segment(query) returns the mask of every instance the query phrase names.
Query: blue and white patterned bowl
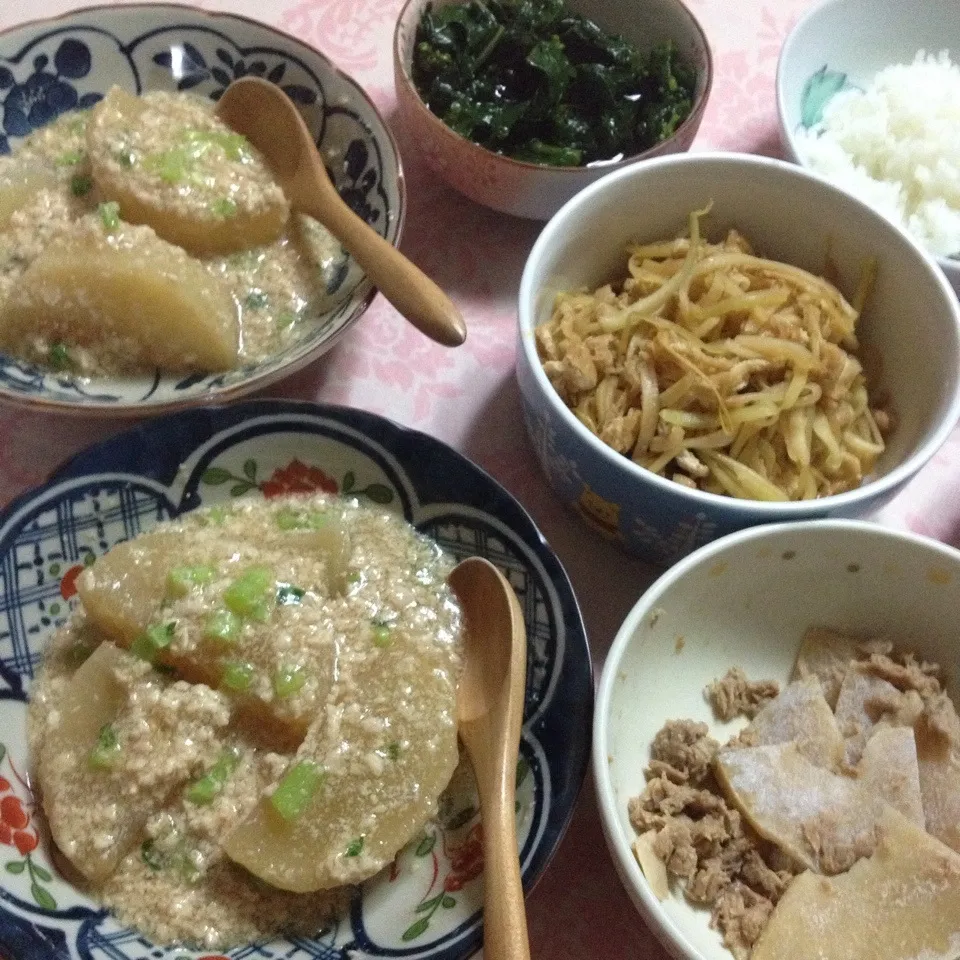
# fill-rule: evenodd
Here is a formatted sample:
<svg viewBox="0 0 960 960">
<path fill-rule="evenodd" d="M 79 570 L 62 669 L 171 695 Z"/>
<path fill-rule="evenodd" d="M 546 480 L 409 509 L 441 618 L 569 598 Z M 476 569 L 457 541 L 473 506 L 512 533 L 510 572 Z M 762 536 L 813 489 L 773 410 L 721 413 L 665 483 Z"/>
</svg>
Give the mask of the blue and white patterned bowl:
<svg viewBox="0 0 960 960">
<path fill-rule="evenodd" d="M 837 92 L 852 87 L 865 88 L 879 71 L 891 65 L 911 63 L 920 49 L 932 54 L 948 49 L 955 64 L 960 56 L 960 6 L 953 0 L 924 0 L 920 3 L 903 3 L 898 0 L 825 0 L 808 11 L 797 23 L 784 42 L 779 58 L 776 82 L 776 93 L 781 138 L 787 157 L 797 163 L 803 164 L 796 137 L 800 128 L 810 128 L 822 119 L 824 107 Z M 939 256 L 936 261 L 960 296 L 960 260 Z"/>
<path fill-rule="evenodd" d="M 351 207 L 394 245 L 399 243 L 405 209 L 405 189 L 398 146 L 371 101 L 358 85 L 313 48 L 266 25 L 237 15 L 206 12 L 178 5 L 148 4 L 117 7 L 90 7 L 52 19 L 36 21 L 0 33 L 0 152 L 7 152 L 32 131 L 68 110 L 90 107 L 114 84 L 136 94 L 149 90 L 187 91 L 216 100 L 232 80 L 247 74 L 261 75 L 279 85 L 301 108 L 339 192 Z M 0 354 L 0 398 L 43 410 L 90 415 L 137 415 L 236 398 L 289 374 L 326 352 L 366 310 L 376 291 L 350 259 L 348 268 L 337 273 L 334 305 L 302 339 L 264 361 L 225 373 L 186 376 L 154 375 L 81 381 Z"/>
<path fill-rule="evenodd" d="M 570 819 L 587 766 L 593 701 L 592 667 L 581 617 L 569 582 L 559 562 L 521 506 L 489 476 L 444 444 L 368 413 L 303 403 L 260 401 L 219 409 L 197 409 L 154 420 L 89 449 L 59 470 L 49 483 L 14 502 L 0 516 L 0 954 L 11 960 L 219 960 L 206 951 L 157 947 L 117 922 L 57 875 L 26 781 L 25 701 L 47 637 L 69 613 L 77 572 L 112 545 L 181 512 L 234 497 L 321 489 L 369 500 L 395 510 L 457 558 L 478 555 L 488 558 L 510 579 L 524 610 L 529 640 L 524 721 L 518 777 L 518 839 L 524 887 L 529 889 L 547 865 Z M 389 957 L 416 960 L 465 960 L 479 947 L 482 885 L 476 796 L 470 787 L 449 791 L 438 818 L 397 859 L 394 866 L 358 888 L 347 914 L 318 938 L 247 945 L 228 953 L 238 960 L 340 960 Z M 18 797 L 31 818 L 14 833 L 3 817 L 6 797 Z"/>
<path fill-rule="evenodd" d="M 728 154 L 696 154 L 656 159 L 607 176 L 573 198 L 549 222 L 534 246 L 521 279 L 517 372 L 527 425 L 541 466 L 558 495 L 596 529 L 652 563 L 668 565 L 710 540 L 751 525 L 832 516 L 858 518 L 891 499 L 945 441 L 960 415 L 960 309 L 942 273 L 914 241 L 870 208 L 798 166 L 767 158 Z M 562 402 L 541 368 L 533 329 L 549 318 L 557 291 L 592 288 L 624 276 L 628 241 L 653 242 L 684 230 L 690 212 L 713 204 L 701 227 L 710 237 L 720 237 L 735 226 L 766 256 L 822 274 L 828 253 L 842 289 L 852 298 L 864 261 L 877 258 L 877 279 L 858 331 L 863 355 L 875 359 L 873 387 L 887 393 L 897 422 L 872 478 L 855 490 L 816 500 L 782 503 L 738 499 L 686 488 L 647 470 L 600 441 Z"/>
</svg>

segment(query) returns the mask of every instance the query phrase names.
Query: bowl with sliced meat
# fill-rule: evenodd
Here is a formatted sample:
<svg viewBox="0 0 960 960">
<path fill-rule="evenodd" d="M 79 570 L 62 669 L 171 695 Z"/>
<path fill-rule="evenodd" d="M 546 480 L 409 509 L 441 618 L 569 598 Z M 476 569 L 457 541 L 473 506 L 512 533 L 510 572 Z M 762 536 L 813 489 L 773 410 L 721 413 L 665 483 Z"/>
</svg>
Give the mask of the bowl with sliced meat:
<svg viewBox="0 0 960 960">
<path fill-rule="evenodd" d="M 956 686 L 960 661 L 952 612 L 960 600 L 960 551 L 934 541 L 856 521 L 828 520 L 757 528 L 728 536 L 696 551 L 661 577 L 637 603 L 614 640 L 601 680 L 594 729 L 594 771 L 605 838 L 621 879 L 638 910 L 672 955 L 680 958 L 758 960 L 954 957 L 960 941 L 960 689 Z"/>
<path fill-rule="evenodd" d="M 0 33 L 0 54 L 6 70 L 0 164 L 0 399 L 38 409 L 90 415 L 136 415 L 232 398 L 265 386 L 321 356 L 360 318 L 376 291 L 336 238 L 320 222 L 294 211 L 262 155 L 216 115 L 216 102 L 233 79 L 252 73 L 278 85 L 300 108 L 335 186 L 354 210 L 393 245 L 399 242 L 406 198 L 398 149 L 375 107 L 357 84 L 306 43 L 243 17 L 176 6 L 143 4 L 119 7 L 92 7 Z M 37 101 L 25 113 L 19 103 Z"/>
</svg>

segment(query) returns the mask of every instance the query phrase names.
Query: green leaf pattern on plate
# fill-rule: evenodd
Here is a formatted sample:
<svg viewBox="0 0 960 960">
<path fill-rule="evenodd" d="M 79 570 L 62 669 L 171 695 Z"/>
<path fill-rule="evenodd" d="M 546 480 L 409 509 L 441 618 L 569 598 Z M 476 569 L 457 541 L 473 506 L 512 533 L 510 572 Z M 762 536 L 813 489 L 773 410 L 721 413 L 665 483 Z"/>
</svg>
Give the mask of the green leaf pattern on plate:
<svg viewBox="0 0 960 960">
<path fill-rule="evenodd" d="M 807 79 L 801 95 L 801 125 L 808 129 L 821 121 L 823 116 L 823 112 L 827 104 L 836 93 L 851 86 L 848 81 L 846 73 L 830 70 L 824 65 Z"/>
</svg>

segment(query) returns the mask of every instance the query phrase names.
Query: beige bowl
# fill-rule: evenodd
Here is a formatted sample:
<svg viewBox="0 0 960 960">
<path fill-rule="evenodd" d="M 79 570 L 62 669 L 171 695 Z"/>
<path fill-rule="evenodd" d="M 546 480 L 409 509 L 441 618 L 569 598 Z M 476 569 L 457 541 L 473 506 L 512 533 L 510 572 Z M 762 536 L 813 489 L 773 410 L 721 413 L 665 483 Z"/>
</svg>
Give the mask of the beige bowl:
<svg viewBox="0 0 960 960">
<path fill-rule="evenodd" d="M 429 3 L 442 6 L 454 0 L 407 0 L 398 19 L 394 41 L 394 76 L 400 115 L 411 140 L 418 145 L 428 166 L 462 194 L 479 203 L 505 213 L 533 219 L 547 220 L 570 198 L 603 175 L 646 159 L 688 150 L 699 127 L 712 85 L 712 58 L 706 35 L 695 17 L 680 0 L 568 0 L 567 9 L 590 18 L 607 32 L 620 34 L 642 50 L 671 39 L 697 72 L 693 109 L 672 137 L 641 153 L 617 161 L 601 162 L 579 167 L 561 167 L 531 164 L 506 157 L 481 147 L 452 131 L 424 105 L 413 83 L 410 72 L 416 31 L 422 12 Z"/>
</svg>

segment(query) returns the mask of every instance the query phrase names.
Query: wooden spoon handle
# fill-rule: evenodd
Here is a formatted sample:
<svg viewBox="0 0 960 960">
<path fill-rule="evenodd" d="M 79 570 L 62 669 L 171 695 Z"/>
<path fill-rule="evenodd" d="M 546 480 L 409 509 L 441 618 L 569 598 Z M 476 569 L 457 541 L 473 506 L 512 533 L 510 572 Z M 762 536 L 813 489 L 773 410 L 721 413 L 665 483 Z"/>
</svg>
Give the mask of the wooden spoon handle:
<svg viewBox="0 0 960 960">
<path fill-rule="evenodd" d="M 350 252 L 372 282 L 409 322 L 431 339 L 446 346 L 459 346 L 466 339 L 466 327 L 460 312 L 440 287 L 348 207 L 331 188 L 339 202 L 324 204 L 320 219 Z"/>
<path fill-rule="evenodd" d="M 491 777 L 491 784 L 481 797 L 481 813 L 483 825 L 484 869 L 484 960 L 530 960 L 525 907 L 516 841 L 515 794 L 515 770 L 511 768 L 498 778 Z"/>
</svg>

